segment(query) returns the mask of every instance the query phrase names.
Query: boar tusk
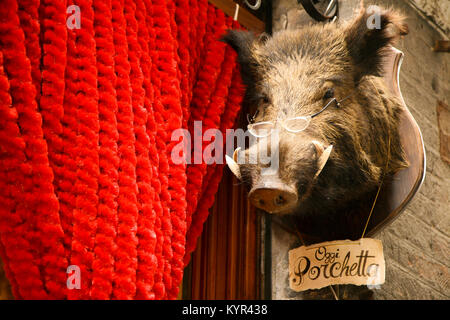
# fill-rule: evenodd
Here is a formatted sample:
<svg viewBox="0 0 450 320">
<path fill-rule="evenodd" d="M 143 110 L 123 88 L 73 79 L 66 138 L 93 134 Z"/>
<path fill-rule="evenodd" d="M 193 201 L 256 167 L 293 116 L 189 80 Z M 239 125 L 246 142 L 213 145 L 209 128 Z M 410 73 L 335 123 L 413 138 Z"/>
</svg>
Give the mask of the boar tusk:
<svg viewBox="0 0 450 320">
<path fill-rule="evenodd" d="M 325 149 L 322 143 L 318 141 L 314 140 L 312 142 L 316 150 L 317 157 L 320 157 L 324 151 Z"/>
<path fill-rule="evenodd" d="M 232 158 L 227 155 L 225 155 L 226 162 L 228 166 L 234 175 L 240 180 L 241 180 L 241 176 L 239 166 L 237 162 L 238 152 L 239 152 L 241 148 L 237 148 L 234 152 L 233 154 L 233 158 Z"/>
<path fill-rule="evenodd" d="M 238 160 L 238 154 L 241 149 L 240 147 L 238 148 L 236 148 L 233 154 L 233 159 L 237 164 Z"/>
<path fill-rule="evenodd" d="M 318 169 L 314 177 L 315 180 L 319 175 L 325 166 L 329 158 L 333 148 L 333 145 L 330 145 L 323 151 L 318 160 L 317 166 L 318 164 Z"/>
</svg>

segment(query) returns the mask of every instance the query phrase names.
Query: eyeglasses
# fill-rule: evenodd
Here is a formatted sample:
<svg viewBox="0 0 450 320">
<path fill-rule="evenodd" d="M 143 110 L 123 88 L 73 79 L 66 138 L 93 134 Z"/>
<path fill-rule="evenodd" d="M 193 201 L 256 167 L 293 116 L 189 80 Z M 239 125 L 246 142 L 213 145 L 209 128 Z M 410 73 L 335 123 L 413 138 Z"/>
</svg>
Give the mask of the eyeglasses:
<svg viewBox="0 0 450 320">
<path fill-rule="evenodd" d="M 311 119 L 317 116 L 325 110 L 334 102 L 336 103 L 336 107 L 339 108 L 342 101 L 346 100 L 349 96 L 339 101 L 333 98 L 319 111 L 311 115 L 291 118 L 286 119 L 282 120 L 278 118 L 276 122 L 280 122 L 283 128 L 292 133 L 297 133 L 302 131 L 306 129 L 309 125 Z M 265 121 L 249 124 L 247 127 L 250 133 L 254 136 L 260 138 L 270 136 L 275 126 L 275 123 L 271 121 Z"/>
</svg>

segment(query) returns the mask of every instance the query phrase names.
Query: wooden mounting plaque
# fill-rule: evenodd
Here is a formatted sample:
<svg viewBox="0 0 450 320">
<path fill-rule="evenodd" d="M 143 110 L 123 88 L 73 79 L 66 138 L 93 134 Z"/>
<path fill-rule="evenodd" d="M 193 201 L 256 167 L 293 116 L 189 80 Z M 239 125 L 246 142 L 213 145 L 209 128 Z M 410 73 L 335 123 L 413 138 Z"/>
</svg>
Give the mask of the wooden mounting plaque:
<svg viewBox="0 0 450 320">
<path fill-rule="evenodd" d="M 404 55 L 401 51 L 391 46 L 391 52 L 385 62 L 385 69 L 384 78 L 388 87 L 394 95 L 398 97 L 402 103 L 403 107 L 403 111 L 400 117 L 400 123 L 399 128 L 400 138 L 409 163 L 409 167 L 402 170 L 395 174 L 392 180 L 382 186 L 379 198 L 368 226 L 367 236 L 372 236 L 388 225 L 402 212 L 413 197 L 418 191 L 424 180 L 426 171 L 426 157 L 422 135 L 419 127 L 406 105 L 400 90 L 399 81 L 399 74 Z"/>
</svg>

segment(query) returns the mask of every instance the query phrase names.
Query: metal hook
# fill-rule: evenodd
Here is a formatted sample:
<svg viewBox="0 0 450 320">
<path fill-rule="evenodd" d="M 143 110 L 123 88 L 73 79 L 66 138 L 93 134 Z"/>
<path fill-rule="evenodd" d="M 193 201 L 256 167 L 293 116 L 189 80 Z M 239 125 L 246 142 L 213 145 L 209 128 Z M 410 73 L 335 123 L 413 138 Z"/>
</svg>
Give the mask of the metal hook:
<svg viewBox="0 0 450 320">
<path fill-rule="evenodd" d="M 236 21 L 238 20 L 239 8 L 240 7 L 239 4 L 236 3 L 235 11 L 233 20 Z"/>
<path fill-rule="evenodd" d="M 258 10 L 260 8 L 262 0 L 261 2 L 261 0 L 257 0 L 255 4 L 253 5 L 252 5 L 247 1 L 249 0 L 244 0 L 244 2 L 247 6 L 253 10 Z"/>
<path fill-rule="evenodd" d="M 239 14 L 239 6 L 236 2 L 236 9 L 234 9 L 234 16 L 233 20 L 236 21 L 237 21 L 237 18 Z"/>
</svg>

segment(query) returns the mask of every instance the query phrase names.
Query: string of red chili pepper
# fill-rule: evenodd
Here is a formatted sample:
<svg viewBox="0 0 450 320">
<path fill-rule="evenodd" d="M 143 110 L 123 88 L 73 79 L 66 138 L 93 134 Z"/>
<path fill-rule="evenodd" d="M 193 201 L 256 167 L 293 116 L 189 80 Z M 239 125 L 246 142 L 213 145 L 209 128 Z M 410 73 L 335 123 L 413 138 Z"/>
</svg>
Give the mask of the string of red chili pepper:
<svg viewBox="0 0 450 320">
<path fill-rule="evenodd" d="M 173 11 L 170 4 L 162 11 L 162 15 L 154 18 L 155 24 L 165 28 L 165 34 L 168 41 L 159 53 L 159 58 L 160 76 L 164 85 L 161 91 L 161 100 L 165 108 L 166 124 L 166 154 L 169 166 L 168 175 L 168 189 L 171 198 L 169 203 L 170 213 L 167 220 L 167 226 L 170 226 L 169 241 L 164 241 L 165 257 L 169 259 L 164 271 L 164 276 L 167 298 L 175 298 L 178 291 L 178 283 L 181 281 L 183 269 L 182 261 L 184 256 L 185 237 L 186 231 L 185 223 L 186 203 L 186 164 L 176 164 L 172 162 L 171 153 L 177 142 L 171 141 L 171 132 L 182 127 L 183 113 L 180 101 L 181 97 L 178 67 L 173 63 L 177 61 L 177 49 L 176 38 L 174 39 L 175 30 L 170 29 L 172 25 L 170 12 Z"/>
<path fill-rule="evenodd" d="M 171 270 L 172 286 L 167 292 L 167 298 L 171 299 L 175 299 L 178 294 L 180 284 L 182 280 L 184 267 L 183 263 L 183 259 L 185 252 L 186 222 L 186 184 L 187 180 L 186 171 L 186 164 L 179 164 L 173 163 L 171 154 L 173 149 L 177 142 L 170 140 L 167 149 L 171 171 L 170 170 L 169 187 L 172 195 L 171 210 L 171 221 L 173 229 L 172 242 L 173 257 L 171 263 Z M 173 54 L 177 66 L 176 73 L 179 85 L 179 102 L 181 110 L 180 121 L 175 129 L 187 128 L 187 121 L 189 117 L 190 111 L 188 99 L 190 54 L 188 50 L 190 41 L 189 34 L 191 26 L 189 22 L 190 18 L 190 10 L 188 0 L 176 0 L 178 1 L 168 3 L 168 7 L 170 15 L 170 25 L 173 38 L 177 40 L 173 48 Z M 174 71 L 171 76 L 175 76 Z"/>
<path fill-rule="evenodd" d="M 155 269 L 153 278 L 154 282 L 150 295 L 156 299 L 162 299 L 165 293 L 163 278 L 164 262 L 163 250 L 164 236 L 162 228 L 162 219 L 164 214 L 163 210 L 167 210 L 167 206 L 163 208 L 163 197 L 161 197 L 163 188 L 161 180 L 160 164 L 165 158 L 160 156 L 160 150 L 164 150 L 165 146 L 161 141 L 159 137 L 163 134 L 163 127 L 161 124 L 164 120 L 160 112 L 163 108 L 160 97 L 161 81 L 159 77 L 158 62 L 158 52 L 156 49 L 156 33 L 153 19 L 154 15 L 153 11 L 154 7 L 150 0 L 145 0 L 146 10 L 146 21 L 149 34 L 149 55 L 152 63 L 150 67 L 150 79 L 153 92 L 153 98 L 152 102 L 153 116 L 148 118 L 147 131 L 152 132 L 151 137 L 151 142 L 154 152 L 151 158 L 154 174 L 152 180 L 152 186 L 154 190 L 153 206 L 154 212 L 154 255 L 155 261 L 152 262 Z M 138 291 L 138 297 L 143 293 Z M 167 196 L 167 191 L 163 194 Z M 164 189 L 167 190 L 167 185 Z"/>
<path fill-rule="evenodd" d="M 171 19 L 175 22 L 171 24 L 177 26 L 177 38 L 178 50 L 177 54 L 178 60 L 181 95 L 181 103 L 183 114 L 183 128 L 187 128 L 187 122 L 190 116 L 189 101 L 189 85 L 190 72 L 189 67 L 191 63 L 190 48 L 191 43 L 190 38 L 193 26 L 191 23 L 191 9 L 189 5 L 189 0 L 178 0 L 173 3 L 176 5 L 174 14 Z"/>
<path fill-rule="evenodd" d="M 113 284 L 113 298 L 120 299 L 133 299 L 135 292 L 135 287 L 131 280 L 135 277 L 136 269 L 135 233 L 136 223 L 135 218 L 138 213 L 137 201 L 136 168 L 135 136 L 133 125 L 133 113 L 131 97 L 130 71 L 131 69 L 128 57 L 128 47 L 126 33 L 126 23 L 123 12 L 123 0 L 112 0 L 112 16 L 114 35 L 115 56 L 114 61 L 117 80 L 115 85 L 118 106 L 117 121 L 119 136 L 118 144 L 120 157 L 119 168 L 119 190 L 117 216 L 118 220 L 117 235 L 115 240 L 116 244 Z"/>
<path fill-rule="evenodd" d="M 154 100 L 154 90 L 151 81 L 151 74 L 152 62 L 149 51 L 151 47 L 154 47 L 154 38 L 151 38 L 148 29 L 147 23 L 153 24 L 150 17 L 146 14 L 147 10 L 147 6 L 152 6 L 148 1 L 142 1 L 138 0 L 136 3 L 136 10 L 135 12 L 138 25 L 138 39 L 141 50 L 140 66 L 141 66 L 143 78 L 143 87 L 145 91 L 144 103 L 144 107 L 147 112 L 147 121 L 145 124 L 145 129 L 149 139 L 148 150 L 148 155 L 150 155 L 148 172 L 150 179 L 150 183 L 148 186 L 148 195 L 142 204 L 143 208 L 142 213 L 138 218 L 138 228 L 137 233 L 139 242 L 138 245 L 138 262 L 136 278 L 136 299 L 155 299 L 155 294 L 153 293 L 154 277 L 157 268 L 157 259 L 155 254 L 156 242 L 155 219 L 157 209 L 154 208 L 159 205 L 159 197 L 155 192 L 155 185 L 159 183 L 157 169 L 158 171 L 157 151 L 155 142 L 156 128 L 152 104 Z"/>
<path fill-rule="evenodd" d="M 47 151 L 41 125 L 42 121 L 35 99 L 36 91 L 31 79 L 31 66 L 26 54 L 24 33 L 20 26 L 17 3 L 13 1 L 5 1 L 0 8 L 0 20 L 4 21 L 0 26 L 0 48 L 2 48 L 4 72 L 8 75 L 10 92 L 12 105 L 17 113 L 17 124 L 6 126 L 12 131 L 6 133 L 21 140 L 16 142 L 15 146 L 2 161 L 2 169 L 6 175 L 5 180 L 6 186 L 2 190 L 8 197 L 12 196 L 15 200 L 15 206 L 10 207 L 10 212 L 2 210 L 2 218 L 6 220 L 4 228 L 9 230 L 2 234 L 3 245 L 7 255 L 12 261 L 7 262 L 11 271 L 15 274 L 18 287 L 18 295 L 24 298 L 47 297 L 47 291 L 43 284 L 45 279 L 49 276 L 43 266 L 45 262 L 49 262 L 51 270 L 55 265 L 54 253 L 48 253 L 57 249 L 59 231 L 53 228 L 54 219 L 57 215 L 57 201 L 54 195 L 52 183 L 52 173 L 48 165 Z M 38 235 L 47 233 L 48 238 L 42 239 Z M 22 236 L 13 236 L 12 232 L 16 233 Z M 15 217 L 8 216 L 14 211 Z M 9 233 L 12 239 L 6 239 Z"/>
<path fill-rule="evenodd" d="M 3 67 L 4 63 L 3 55 L 0 50 L 0 140 L 1 144 L 0 153 L 0 200 L 2 204 L 0 208 L 0 252 L 6 274 L 10 282 L 14 296 L 18 299 L 31 296 L 39 297 L 42 293 L 45 297 L 40 279 L 38 268 L 33 264 L 33 254 L 30 249 L 29 242 L 26 237 L 27 227 L 23 216 L 19 215 L 16 211 L 18 196 L 22 196 L 20 185 L 23 179 L 20 169 L 22 165 L 26 160 L 25 153 L 25 142 L 17 125 L 19 116 L 10 94 L 10 84 Z M 9 29 L 0 26 L 0 32 L 9 31 Z M 8 17 L 0 8 L 1 18 Z"/>
<path fill-rule="evenodd" d="M 93 1 L 94 17 L 94 26 L 96 47 L 97 67 L 99 130 L 99 165 L 101 169 L 99 175 L 97 227 L 97 231 L 95 235 L 94 254 L 92 265 L 92 284 L 90 290 L 90 299 L 110 299 L 112 294 L 114 267 L 115 262 L 114 255 L 116 248 L 115 237 L 116 239 L 118 221 L 117 216 L 119 188 L 118 180 L 120 175 L 118 171 L 120 160 L 118 152 L 118 144 L 119 134 L 116 116 L 118 109 L 115 86 L 117 79 L 114 69 L 114 58 L 115 52 L 113 38 L 113 31 L 111 5 L 111 0 Z"/>
<path fill-rule="evenodd" d="M 52 203 L 53 209 L 49 208 L 45 209 L 45 215 L 49 215 L 48 219 L 43 216 L 38 217 L 38 226 L 45 226 L 46 230 L 42 234 L 48 235 L 44 237 L 40 234 L 36 235 L 42 244 L 40 256 L 42 256 L 41 269 L 45 279 L 44 284 L 50 295 L 58 299 L 66 297 L 66 283 L 65 285 L 66 275 L 67 261 L 62 241 L 63 233 L 61 226 L 58 201 L 55 194 L 54 173 L 52 169 L 53 161 L 52 157 L 54 154 L 51 149 L 47 140 L 48 135 L 55 137 L 57 131 L 48 120 L 48 103 L 58 103 L 58 106 L 51 106 L 52 119 L 58 116 L 58 110 L 61 110 L 63 101 L 62 94 L 65 91 L 60 87 L 58 94 L 58 102 L 49 97 L 51 94 L 48 89 L 54 79 L 47 76 L 55 70 L 63 70 L 65 63 L 65 51 L 60 61 L 62 61 L 64 66 L 55 66 L 55 60 L 53 60 L 53 66 L 49 67 L 49 58 L 51 59 L 53 53 L 46 51 L 49 47 L 40 48 L 40 37 L 39 8 L 43 11 L 42 16 L 47 13 L 43 3 L 32 1 L 28 1 L 20 2 L 18 14 L 21 22 L 21 26 L 25 36 L 25 43 L 27 55 L 31 66 L 31 75 L 36 92 L 36 101 L 41 112 L 42 122 L 36 125 L 41 126 L 44 134 L 46 151 L 44 151 L 51 168 L 46 168 L 53 177 L 48 181 L 52 184 L 51 198 L 53 198 Z M 64 21 L 64 17 L 60 13 L 54 18 Z M 58 83 L 63 83 L 63 73 L 58 73 L 62 77 L 57 80 Z M 48 37 L 52 37 L 52 30 L 50 30 L 49 35 L 45 35 L 44 42 Z M 41 90 L 43 98 L 43 107 L 40 102 Z M 41 60 L 41 51 L 46 54 Z M 58 120 L 58 128 L 62 129 Z M 64 41 L 62 46 L 65 47 Z"/>
<path fill-rule="evenodd" d="M 40 0 L 28 0 L 18 2 L 18 14 L 20 21 L 21 27 L 25 35 L 25 46 L 28 59 L 29 58 L 31 66 L 31 75 L 33 83 L 36 89 L 36 101 L 39 103 L 41 91 L 41 72 L 40 68 L 41 52 L 39 41 L 40 29 L 38 8 L 39 10 Z"/>
<path fill-rule="evenodd" d="M 54 272 L 55 276 L 49 280 L 54 282 L 54 289 L 47 285 L 54 298 L 61 299 L 66 297 L 66 287 L 65 283 L 66 275 L 65 271 L 68 265 L 67 260 L 70 250 L 70 238 L 64 235 L 64 231 L 71 229 L 71 221 L 68 221 L 68 215 L 64 216 L 69 210 L 64 199 L 64 193 L 68 195 L 72 184 L 67 183 L 63 187 L 67 170 L 65 165 L 68 161 L 73 162 L 69 155 L 64 154 L 63 126 L 65 82 L 64 78 L 66 65 L 67 37 L 66 16 L 65 12 L 66 8 L 65 1 L 56 2 L 49 0 L 42 0 L 39 5 L 40 36 L 42 56 L 40 68 L 42 84 L 40 84 L 41 94 L 39 102 L 39 107 L 42 117 L 42 128 L 47 145 L 50 168 L 53 172 L 53 185 L 55 194 L 58 199 L 59 207 L 57 220 L 55 222 L 55 228 L 61 228 L 63 248 L 53 252 L 56 257 L 60 257 L 59 272 Z"/>
<path fill-rule="evenodd" d="M 73 52 L 76 56 L 76 71 L 78 76 L 75 95 L 76 129 L 77 134 L 73 151 L 76 161 L 76 177 L 73 192 L 76 196 L 72 219 L 73 229 L 70 263 L 79 267 L 82 275 L 80 289 L 67 291 L 69 299 L 89 299 L 92 276 L 91 272 L 94 255 L 94 237 L 97 227 L 98 188 L 99 166 L 98 144 L 99 138 L 98 100 L 97 81 L 97 71 L 94 32 L 94 14 L 91 0 L 79 0 L 76 4 L 80 7 L 82 28 L 72 30 L 75 35 L 74 43 L 75 47 Z"/>
<path fill-rule="evenodd" d="M 173 59 L 173 40 L 170 28 L 169 16 L 165 0 L 153 1 L 153 28 L 155 31 L 155 60 L 160 81 L 159 93 L 159 103 L 154 104 L 155 117 L 157 124 L 157 137 L 156 141 L 158 149 L 159 159 L 159 174 L 161 185 L 161 190 L 160 197 L 162 208 L 162 214 L 160 217 L 160 224 L 162 238 L 158 239 L 161 246 L 162 251 L 159 257 L 159 267 L 162 272 L 158 283 L 154 283 L 156 299 L 161 299 L 165 298 L 172 285 L 170 276 L 171 272 L 171 267 L 170 262 L 173 257 L 173 252 L 171 243 L 172 233 L 173 233 L 171 219 L 171 198 L 172 194 L 169 191 L 169 172 L 170 170 L 167 153 L 167 144 L 170 138 L 170 128 L 177 125 L 178 121 L 175 114 L 171 112 L 173 107 L 176 107 L 178 91 L 174 88 L 174 83 L 178 79 L 170 76 L 171 68 L 174 68 Z"/>
</svg>

